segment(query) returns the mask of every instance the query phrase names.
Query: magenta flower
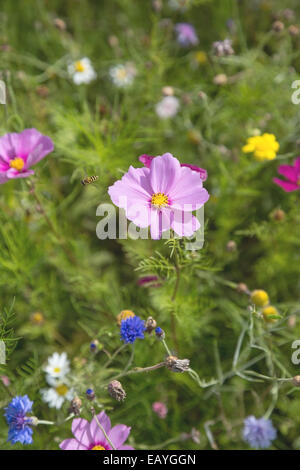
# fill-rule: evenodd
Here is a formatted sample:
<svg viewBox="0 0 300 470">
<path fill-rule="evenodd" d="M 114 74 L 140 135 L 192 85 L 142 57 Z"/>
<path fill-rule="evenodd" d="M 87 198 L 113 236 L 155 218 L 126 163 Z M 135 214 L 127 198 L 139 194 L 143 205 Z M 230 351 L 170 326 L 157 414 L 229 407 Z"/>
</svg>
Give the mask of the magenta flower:
<svg viewBox="0 0 300 470">
<path fill-rule="evenodd" d="M 180 165 L 183 167 L 187 167 L 193 170 L 193 171 L 198 172 L 200 177 L 202 181 L 205 181 L 207 178 L 207 171 L 195 165 L 187 164 L 184 163 Z M 145 167 L 150 168 L 152 160 L 156 157 L 155 156 L 151 156 L 146 154 L 142 154 L 144 155 L 139 156 L 139 161 L 144 164 Z"/>
<path fill-rule="evenodd" d="M 106 438 L 103 432 L 98 425 L 95 418 L 90 422 L 82 418 L 75 418 L 72 422 L 72 432 L 75 438 L 65 439 L 60 445 L 61 450 L 113 450 L 109 442 L 110 440 L 117 450 L 135 450 L 131 447 L 123 444 L 127 439 L 130 432 L 131 428 L 121 424 L 119 424 L 111 428 L 111 423 L 109 418 L 103 410 L 97 417 L 100 423 L 109 439 L 109 441 Z"/>
<path fill-rule="evenodd" d="M 54 149 L 52 140 L 48 137 L 43 135 L 35 129 L 26 129 L 20 133 L 9 133 L 0 138 L 0 185 L 12 179 L 19 178 L 24 178 L 34 174 L 34 170 L 29 170 L 31 166 L 36 164 Z"/>
<path fill-rule="evenodd" d="M 168 410 L 166 405 L 162 402 L 154 402 L 152 405 L 152 407 L 153 411 L 157 414 L 159 418 L 163 419 L 167 416 Z"/>
<path fill-rule="evenodd" d="M 145 276 L 138 279 L 137 283 L 139 286 L 150 287 L 159 287 L 161 286 L 161 282 L 160 284 L 159 280 L 158 276 L 152 275 L 148 275 L 150 276 Z"/>
<path fill-rule="evenodd" d="M 280 165 L 277 171 L 287 179 L 287 182 L 277 178 L 273 178 L 273 182 L 282 187 L 286 192 L 290 192 L 300 190 L 300 156 L 295 160 L 293 165 Z"/>
<path fill-rule="evenodd" d="M 136 168 L 130 167 L 127 173 L 108 190 L 112 202 L 119 207 L 125 209 L 126 217 L 140 228 L 150 227 L 152 239 L 160 239 L 163 232 L 172 228 L 178 236 L 192 236 L 195 231 L 199 229 L 200 224 L 197 218 L 193 216 L 192 212 L 202 207 L 209 198 L 209 194 L 203 187 L 202 181 L 197 173 L 186 167 L 181 167 L 180 162 L 169 153 L 157 157 L 152 160 L 150 168 Z"/>
<path fill-rule="evenodd" d="M 192 46 L 198 44 L 198 38 L 195 29 L 191 24 L 187 23 L 179 23 L 175 25 L 175 29 L 177 36 L 177 40 L 180 45 L 186 47 L 192 45 Z"/>
</svg>

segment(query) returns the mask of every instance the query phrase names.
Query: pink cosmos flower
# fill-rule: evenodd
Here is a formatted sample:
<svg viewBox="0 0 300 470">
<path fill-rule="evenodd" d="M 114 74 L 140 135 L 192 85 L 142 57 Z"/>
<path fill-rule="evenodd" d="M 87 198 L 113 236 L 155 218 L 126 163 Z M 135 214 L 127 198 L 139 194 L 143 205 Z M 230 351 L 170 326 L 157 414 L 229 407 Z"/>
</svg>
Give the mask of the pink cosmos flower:
<svg viewBox="0 0 300 470">
<path fill-rule="evenodd" d="M 113 203 L 119 207 L 125 209 L 126 217 L 140 228 L 150 227 L 152 239 L 160 239 L 163 232 L 172 228 L 178 236 L 192 236 L 194 232 L 200 228 L 200 224 L 197 218 L 193 216 L 192 212 L 200 208 L 209 199 L 209 195 L 197 173 L 186 167 L 181 167 L 180 162 L 169 153 L 166 153 L 153 159 L 149 168 L 135 168 L 131 166 L 126 174 L 118 181 L 108 188 L 108 192 Z"/>
<path fill-rule="evenodd" d="M 180 165 L 183 167 L 187 167 L 193 170 L 194 171 L 198 172 L 200 177 L 202 181 L 205 181 L 207 178 L 207 171 L 195 165 L 187 164 L 184 163 Z M 146 154 L 142 154 L 144 155 L 139 156 L 139 161 L 144 164 L 145 167 L 150 168 L 152 160 L 156 157 L 155 156 L 151 156 Z"/>
<path fill-rule="evenodd" d="M 98 426 L 95 418 L 90 422 L 82 418 L 75 418 L 72 422 L 72 432 L 75 438 L 65 439 L 60 445 L 61 450 L 113 450 L 110 444 L 106 438 L 103 432 Z M 111 428 L 111 423 L 109 418 L 103 410 L 101 413 L 97 415 L 98 420 L 105 431 L 109 439 L 117 450 L 135 450 L 131 447 L 123 444 L 127 439 L 130 432 L 131 428 L 121 424 L 119 424 Z"/>
<path fill-rule="evenodd" d="M 52 140 L 48 137 L 43 135 L 35 129 L 26 129 L 20 133 L 9 133 L 0 138 L 0 185 L 12 179 L 19 178 L 24 178 L 34 174 L 34 171 L 28 168 L 37 163 L 49 153 L 53 151 L 54 147 Z"/>
<path fill-rule="evenodd" d="M 155 413 L 159 416 L 159 418 L 163 419 L 167 416 L 168 410 L 166 405 L 162 402 L 155 402 L 152 404 L 152 408 Z"/>
<path fill-rule="evenodd" d="M 286 192 L 290 192 L 300 190 L 300 156 L 294 161 L 294 165 L 280 165 L 277 171 L 287 179 L 287 182 L 277 178 L 273 178 L 273 182 L 282 187 Z"/>
</svg>

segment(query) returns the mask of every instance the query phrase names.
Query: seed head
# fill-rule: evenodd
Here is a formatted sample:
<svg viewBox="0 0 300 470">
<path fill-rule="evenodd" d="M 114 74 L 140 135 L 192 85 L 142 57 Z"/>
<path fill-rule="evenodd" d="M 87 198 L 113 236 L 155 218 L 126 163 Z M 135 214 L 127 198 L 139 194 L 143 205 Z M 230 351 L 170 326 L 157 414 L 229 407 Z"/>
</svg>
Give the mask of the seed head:
<svg viewBox="0 0 300 470">
<path fill-rule="evenodd" d="M 122 384 L 118 381 L 116 380 L 114 380 L 110 382 L 108 386 L 108 391 L 111 397 L 117 400 L 118 401 L 123 401 L 126 397 L 126 393 L 122 386 Z"/>
</svg>

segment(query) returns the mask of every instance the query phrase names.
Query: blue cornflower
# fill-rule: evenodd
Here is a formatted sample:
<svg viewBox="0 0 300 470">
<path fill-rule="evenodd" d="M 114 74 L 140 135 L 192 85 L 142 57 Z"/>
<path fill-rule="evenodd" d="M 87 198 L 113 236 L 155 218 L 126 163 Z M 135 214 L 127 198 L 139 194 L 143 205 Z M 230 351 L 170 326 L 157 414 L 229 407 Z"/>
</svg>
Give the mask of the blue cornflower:
<svg viewBox="0 0 300 470">
<path fill-rule="evenodd" d="M 244 425 L 243 436 L 244 440 L 249 443 L 250 446 L 257 449 L 262 448 L 268 448 L 276 437 L 277 433 L 276 429 L 273 426 L 271 420 L 263 418 L 258 419 L 253 416 L 248 416 L 244 421 Z"/>
<path fill-rule="evenodd" d="M 13 399 L 5 409 L 4 415 L 9 426 L 8 437 L 8 441 L 10 441 L 14 444 L 19 441 L 22 444 L 30 444 L 33 442 L 32 437 L 33 430 L 30 426 L 32 423 L 32 417 L 26 417 L 27 413 L 31 413 L 32 409 L 33 402 L 29 400 L 28 395 L 23 396 L 18 396 Z"/>
<path fill-rule="evenodd" d="M 137 338 L 144 339 L 144 331 L 146 330 L 145 326 L 144 321 L 139 318 L 138 316 L 133 316 L 135 317 L 130 317 L 124 320 L 122 320 L 120 329 L 121 339 L 127 343 L 134 343 L 134 342 Z"/>
</svg>

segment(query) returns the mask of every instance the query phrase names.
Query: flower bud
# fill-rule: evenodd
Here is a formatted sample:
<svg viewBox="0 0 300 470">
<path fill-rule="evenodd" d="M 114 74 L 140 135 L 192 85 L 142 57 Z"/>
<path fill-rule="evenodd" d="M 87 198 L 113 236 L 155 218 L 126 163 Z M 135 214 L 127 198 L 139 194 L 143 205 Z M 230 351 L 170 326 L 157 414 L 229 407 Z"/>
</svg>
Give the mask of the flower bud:
<svg viewBox="0 0 300 470">
<path fill-rule="evenodd" d="M 149 334 L 151 334 L 153 330 L 157 327 L 157 322 L 151 316 L 149 317 L 148 317 L 145 324 L 146 330 Z"/>
<path fill-rule="evenodd" d="M 279 222 L 285 219 L 285 213 L 284 211 L 280 209 L 275 209 L 270 215 L 272 219 L 278 222 Z"/>
<path fill-rule="evenodd" d="M 39 423 L 39 419 L 37 417 L 33 416 L 32 416 L 28 418 L 28 422 L 29 421 L 31 426 L 37 426 Z"/>
<path fill-rule="evenodd" d="M 275 323 L 279 318 L 280 320 L 280 316 L 276 308 L 270 305 L 271 306 L 267 306 L 262 309 L 262 312 L 264 320 L 268 323 Z"/>
<path fill-rule="evenodd" d="M 228 77 L 224 74 L 217 74 L 213 79 L 213 84 L 221 86 L 227 84 L 228 80 Z"/>
<path fill-rule="evenodd" d="M 227 242 L 226 249 L 228 252 L 232 252 L 236 251 L 237 246 L 235 241 L 231 240 Z"/>
<path fill-rule="evenodd" d="M 74 398 L 71 402 L 70 408 L 69 411 L 70 413 L 74 413 L 74 415 L 78 416 L 80 414 L 80 410 L 82 405 L 82 402 L 80 398 L 78 397 L 74 397 Z"/>
<path fill-rule="evenodd" d="M 250 294 L 250 292 L 247 285 L 244 283 L 238 283 L 237 287 L 237 291 L 241 293 Z"/>
<path fill-rule="evenodd" d="M 181 372 L 179 373 L 186 372 L 189 368 L 190 360 L 188 359 L 179 360 L 176 356 L 168 356 L 165 362 L 166 367 L 173 372 Z"/>
<path fill-rule="evenodd" d="M 299 387 L 300 387 L 300 375 L 297 375 L 293 377 L 292 381 L 294 385 L 294 386 Z"/>
<path fill-rule="evenodd" d="M 291 25 L 290 27 L 289 25 L 288 31 L 291 36 L 298 36 L 300 31 L 299 27 L 296 25 Z"/>
<path fill-rule="evenodd" d="M 165 334 L 164 330 L 163 330 L 159 327 L 158 326 L 155 330 L 156 337 L 161 340 L 165 338 Z"/>
<path fill-rule="evenodd" d="M 126 393 L 122 386 L 122 384 L 118 381 L 116 380 L 114 380 L 110 382 L 108 386 L 108 391 L 111 397 L 117 400 L 118 401 L 123 401 L 126 397 Z"/>
<path fill-rule="evenodd" d="M 162 94 L 165 96 L 173 96 L 174 94 L 174 88 L 170 86 L 166 86 L 162 88 Z"/>
<path fill-rule="evenodd" d="M 93 340 L 90 344 L 90 351 L 93 353 L 97 352 L 99 343 L 97 339 Z"/>
<path fill-rule="evenodd" d="M 92 401 L 92 399 L 93 401 L 95 397 L 95 393 L 93 389 L 87 389 L 86 391 L 86 395 L 87 399 Z"/>
<path fill-rule="evenodd" d="M 65 31 L 66 29 L 66 24 L 63 20 L 59 18 L 55 18 L 54 21 L 54 25 L 57 29 L 61 31 Z"/>
<path fill-rule="evenodd" d="M 251 302 L 257 306 L 258 307 L 265 307 L 269 302 L 269 297 L 267 293 L 263 290 L 254 290 L 251 294 Z"/>
<path fill-rule="evenodd" d="M 284 27 L 284 23 L 283 22 L 278 20 L 279 21 L 275 21 L 272 25 L 272 28 L 274 32 L 278 33 L 282 31 L 283 31 Z"/>
</svg>

